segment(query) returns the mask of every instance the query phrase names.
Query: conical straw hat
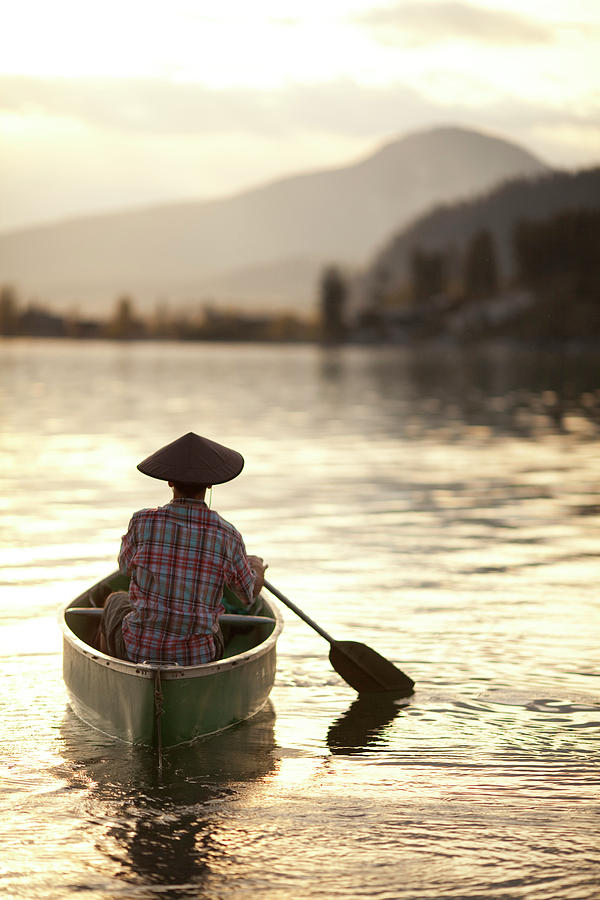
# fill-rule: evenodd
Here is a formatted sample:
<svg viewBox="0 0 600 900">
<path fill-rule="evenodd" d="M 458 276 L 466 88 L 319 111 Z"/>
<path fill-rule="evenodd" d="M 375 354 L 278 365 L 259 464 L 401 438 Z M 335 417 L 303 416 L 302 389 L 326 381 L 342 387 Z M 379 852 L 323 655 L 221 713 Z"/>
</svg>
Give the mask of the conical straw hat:
<svg viewBox="0 0 600 900">
<path fill-rule="evenodd" d="M 137 467 L 141 472 L 151 477 L 167 481 L 209 485 L 224 483 L 231 480 L 239 475 L 244 465 L 244 460 L 241 454 L 218 443 L 190 432 L 158 450 L 139 463 Z"/>
</svg>

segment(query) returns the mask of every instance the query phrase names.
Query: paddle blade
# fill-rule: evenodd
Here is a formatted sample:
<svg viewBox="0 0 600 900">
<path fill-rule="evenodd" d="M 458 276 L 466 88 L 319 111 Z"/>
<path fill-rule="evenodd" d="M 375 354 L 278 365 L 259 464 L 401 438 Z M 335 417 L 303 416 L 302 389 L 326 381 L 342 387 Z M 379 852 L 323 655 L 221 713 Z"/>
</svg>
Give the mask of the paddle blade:
<svg viewBox="0 0 600 900">
<path fill-rule="evenodd" d="M 332 666 L 344 680 L 360 694 L 389 691 L 393 692 L 398 696 L 408 696 L 413 693 L 414 681 L 385 658 L 369 647 L 361 643 L 350 641 L 335 641 L 331 646 L 329 657 Z"/>
</svg>

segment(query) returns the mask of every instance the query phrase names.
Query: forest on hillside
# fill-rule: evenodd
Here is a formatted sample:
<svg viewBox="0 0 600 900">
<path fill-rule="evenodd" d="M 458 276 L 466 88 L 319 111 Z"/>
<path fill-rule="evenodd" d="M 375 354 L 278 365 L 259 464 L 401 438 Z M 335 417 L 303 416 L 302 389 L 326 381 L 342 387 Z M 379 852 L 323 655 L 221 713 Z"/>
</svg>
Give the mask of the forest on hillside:
<svg viewBox="0 0 600 900">
<path fill-rule="evenodd" d="M 351 324 L 347 315 L 349 285 L 340 270 L 333 266 L 324 274 L 321 291 L 323 330 L 330 340 L 354 338 L 363 340 L 405 342 L 441 337 L 466 341 L 493 338 L 505 338 L 530 342 L 539 340 L 562 341 L 600 339 L 600 208 L 566 209 L 545 220 L 522 218 L 514 223 L 510 235 L 513 265 L 509 274 L 503 273 L 497 241 L 492 230 L 486 226 L 474 232 L 461 251 L 454 246 L 435 251 L 414 245 L 409 254 L 406 277 L 401 281 L 392 281 L 383 266 L 376 270 L 364 302 Z"/>
<path fill-rule="evenodd" d="M 333 265 L 323 280 L 325 330 L 333 336 L 351 332 L 355 339 L 404 341 L 441 335 L 461 340 L 504 337 L 527 341 L 599 338 L 598 311 L 600 307 L 600 167 L 578 172 L 556 172 L 536 178 L 517 179 L 502 185 L 484 196 L 436 208 L 394 236 L 359 276 L 349 276 Z"/>
<path fill-rule="evenodd" d="M 494 238 L 500 276 L 507 278 L 516 271 L 513 234 L 516 223 L 524 219 L 541 222 L 546 221 L 566 210 L 583 209 L 600 209 L 600 167 L 573 172 L 555 171 L 535 177 L 519 178 L 502 183 L 489 192 L 454 203 L 438 205 L 406 227 L 393 234 L 374 257 L 365 274 L 367 285 L 371 277 L 379 278 L 381 271 L 385 270 L 391 282 L 402 281 L 407 275 L 410 257 L 415 248 L 431 251 L 444 251 L 447 255 L 462 253 L 475 234 L 483 230 L 489 230 Z"/>
</svg>

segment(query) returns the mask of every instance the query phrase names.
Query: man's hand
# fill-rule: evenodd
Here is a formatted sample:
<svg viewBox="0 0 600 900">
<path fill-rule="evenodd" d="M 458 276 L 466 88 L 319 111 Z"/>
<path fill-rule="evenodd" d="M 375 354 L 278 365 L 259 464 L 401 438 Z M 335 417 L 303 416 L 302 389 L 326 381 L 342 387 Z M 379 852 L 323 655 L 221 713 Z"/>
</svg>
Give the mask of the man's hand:
<svg viewBox="0 0 600 900">
<path fill-rule="evenodd" d="M 262 589 L 264 582 L 264 574 L 268 566 L 260 556 L 248 555 L 248 561 L 255 574 L 255 580 L 253 592 L 253 596 L 256 598 Z"/>
</svg>

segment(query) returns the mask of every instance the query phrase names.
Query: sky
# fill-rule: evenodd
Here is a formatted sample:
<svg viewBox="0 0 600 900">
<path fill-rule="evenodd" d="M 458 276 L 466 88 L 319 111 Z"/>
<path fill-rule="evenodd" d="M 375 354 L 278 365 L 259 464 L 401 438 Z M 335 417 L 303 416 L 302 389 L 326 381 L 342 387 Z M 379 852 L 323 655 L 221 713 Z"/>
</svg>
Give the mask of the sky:
<svg viewBox="0 0 600 900">
<path fill-rule="evenodd" d="M 346 165 L 370 154 L 383 143 L 414 131 L 452 123 L 516 141 L 553 166 L 573 169 L 600 163 L 600 0 L 380 0 L 219 0 L 218 4 L 187 0 L 104 0 L 101 4 L 81 0 L 0 0 L 0 231 L 84 214 L 168 202 L 225 196 L 291 174 Z"/>
</svg>

